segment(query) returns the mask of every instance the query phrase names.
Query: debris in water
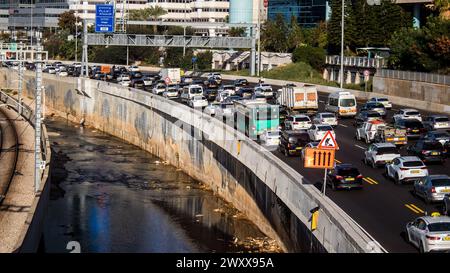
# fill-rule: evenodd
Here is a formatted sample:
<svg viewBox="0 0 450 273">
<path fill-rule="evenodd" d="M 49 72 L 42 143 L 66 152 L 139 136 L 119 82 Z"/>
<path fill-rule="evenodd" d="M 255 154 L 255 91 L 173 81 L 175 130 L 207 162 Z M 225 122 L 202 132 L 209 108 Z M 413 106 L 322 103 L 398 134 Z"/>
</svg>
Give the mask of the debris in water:
<svg viewBox="0 0 450 273">
<path fill-rule="evenodd" d="M 251 252 L 260 252 L 279 253 L 283 252 L 281 248 L 279 246 L 276 241 L 267 237 L 258 237 L 256 238 L 248 237 L 242 240 L 238 240 L 237 236 L 233 242 L 236 246 L 239 246 L 249 250 Z"/>
</svg>

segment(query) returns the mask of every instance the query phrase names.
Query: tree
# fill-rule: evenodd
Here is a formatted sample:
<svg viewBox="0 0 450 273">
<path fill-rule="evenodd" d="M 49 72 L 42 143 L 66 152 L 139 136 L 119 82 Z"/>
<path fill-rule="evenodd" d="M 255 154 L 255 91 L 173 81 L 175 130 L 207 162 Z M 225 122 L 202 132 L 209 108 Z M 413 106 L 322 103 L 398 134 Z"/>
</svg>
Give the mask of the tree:
<svg viewBox="0 0 450 273">
<path fill-rule="evenodd" d="M 76 17 L 74 11 L 68 11 L 61 13 L 58 20 L 58 27 L 63 30 L 67 30 L 70 34 L 74 34 L 76 30 L 76 26 L 75 25 L 78 19 L 78 23 L 79 22 L 82 20 L 78 17 Z"/>
<path fill-rule="evenodd" d="M 153 21 L 157 21 L 159 17 L 163 16 L 163 15 L 167 14 L 167 11 L 161 7 L 156 5 L 157 6 L 152 6 L 149 8 L 142 9 L 136 10 L 132 10 L 130 13 L 130 19 L 133 20 L 141 20 L 145 21 L 150 19 Z M 157 34 L 157 25 L 153 25 L 153 33 Z"/>
<path fill-rule="evenodd" d="M 229 37 L 244 37 L 246 34 L 245 28 L 241 27 L 231 27 L 228 32 Z"/>
<path fill-rule="evenodd" d="M 427 5 L 426 6 L 432 10 L 437 12 L 440 18 L 444 20 L 450 20 L 450 1 L 448 0 L 434 0 L 433 2 Z"/>
<path fill-rule="evenodd" d="M 267 21 L 262 25 L 261 42 L 263 49 L 267 51 L 282 52 L 287 52 L 288 46 L 286 35 L 288 32 L 288 27 L 284 20 L 283 15 L 279 14 L 278 13 L 274 21 L 270 20 Z"/>
<path fill-rule="evenodd" d="M 323 68 L 325 62 L 325 58 L 326 52 L 323 48 L 314 47 L 307 45 L 303 46 L 301 46 L 295 49 L 292 55 L 292 58 L 293 62 L 303 62 L 308 64 L 315 69 L 319 71 L 321 71 Z"/>
<path fill-rule="evenodd" d="M 302 29 L 297 22 L 297 18 L 294 16 L 291 17 L 290 25 L 290 29 L 287 37 L 287 41 L 289 49 L 289 51 L 293 51 L 296 48 L 304 44 L 304 40 L 303 33 Z"/>
</svg>

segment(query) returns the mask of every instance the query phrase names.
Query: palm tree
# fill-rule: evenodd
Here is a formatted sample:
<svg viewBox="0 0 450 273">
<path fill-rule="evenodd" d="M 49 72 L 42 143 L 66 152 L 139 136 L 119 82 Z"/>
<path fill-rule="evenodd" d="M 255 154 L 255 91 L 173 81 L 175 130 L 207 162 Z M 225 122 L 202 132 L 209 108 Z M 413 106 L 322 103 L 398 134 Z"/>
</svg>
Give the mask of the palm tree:
<svg viewBox="0 0 450 273">
<path fill-rule="evenodd" d="M 168 14 L 166 10 L 159 6 L 151 6 L 153 7 L 137 10 L 132 10 L 130 13 L 130 19 L 133 20 L 140 20 L 147 21 L 145 20 L 157 21 L 159 17 L 164 16 L 162 15 Z M 157 31 L 157 25 L 153 25 L 153 32 L 156 33 Z"/>
</svg>

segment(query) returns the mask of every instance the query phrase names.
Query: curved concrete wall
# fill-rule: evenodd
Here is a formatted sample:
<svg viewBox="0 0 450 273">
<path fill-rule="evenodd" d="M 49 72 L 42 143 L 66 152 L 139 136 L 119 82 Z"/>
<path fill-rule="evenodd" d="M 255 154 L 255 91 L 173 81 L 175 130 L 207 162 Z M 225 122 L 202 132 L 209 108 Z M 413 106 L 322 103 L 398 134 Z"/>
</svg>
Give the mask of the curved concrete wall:
<svg viewBox="0 0 450 273">
<path fill-rule="evenodd" d="M 132 143 L 166 160 L 175 166 L 182 169 L 191 176 L 203 182 L 241 211 L 263 231 L 269 236 L 279 241 L 285 250 L 293 252 L 359 252 L 382 251 L 368 234 L 328 198 L 322 196 L 312 183 L 304 179 L 301 175 L 267 151 L 263 150 L 255 143 L 224 123 L 178 103 L 138 90 L 125 88 L 115 84 L 84 79 L 62 78 L 45 74 L 44 79 L 47 110 L 74 121 L 84 119 L 87 124 Z M 310 210 L 319 205 L 321 209 L 318 228 L 311 237 L 309 225 Z M 33 96 L 33 80 L 26 84 L 29 96 Z M 0 77 L 0 83 L 8 84 L 4 76 Z M 25 78 L 30 80 L 33 75 L 28 73 Z"/>
</svg>

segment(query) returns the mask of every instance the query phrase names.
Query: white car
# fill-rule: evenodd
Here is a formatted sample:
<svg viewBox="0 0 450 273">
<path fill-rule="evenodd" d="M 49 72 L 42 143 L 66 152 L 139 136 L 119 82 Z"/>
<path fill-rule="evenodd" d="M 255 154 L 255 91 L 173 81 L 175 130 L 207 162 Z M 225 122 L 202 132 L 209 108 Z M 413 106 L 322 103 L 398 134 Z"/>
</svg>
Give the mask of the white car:
<svg viewBox="0 0 450 273">
<path fill-rule="evenodd" d="M 164 94 L 162 93 L 166 91 L 166 86 L 163 84 L 158 84 L 152 89 L 152 93 L 157 95 Z"/>
<path fill-rule="evenodd" d="M 393 179 L 397 184 L 401 184 L 408 181 L 414 181 L 419 178 L 424 177 L 428 175 L 428 170 L 424 163 L 423 163 L 421 159 L 416 156 L 401 156 L 403 157 L 398 157 L 394 159 L 391 163 L 385 165 L 385 173 L 387 177 Z"/>
<path fill-rule="evenodd" d="M 138 66 L 129 66 L 128 70 L 131 72 L 140 72 L 140 70 Z"/>
<path fill-rule="evenodd" d="M 307 129 L 311 128 L 312 124 L 312 123 L 309 117 L 305 115 L 289 115 L 285 120 L 285 127 L 290 130 L 298 130 Z"/>
<path fill-rule="evenodd" d="M 63 77 L 67 77 L 68 76 L 68 72 L 65 70 L 59 70 L 61 71 L 57 72 L 57 75 Z"/>
<path fill-rule="evenodd" d="M 211 116 L 215 116 L 216 112 L 216 111 L 220 106 L 220 104 L 214 103 L 211 104 L 206 107 L 205 106 L 204 113 Z"/>
<path fill-rule="evenodd" d="M 416 119 L 420 121 L 422 121 L 422 119 L 421 115 L 419 111 L 415 109 L 401 109 L 396 113 L 394 114 L 393 118 L 394 124 L 397 120 L 404 119 Z"/>
<path fill-rule="evenodd" d="M 163 92 L 163 97 L 170 98 L 178 98 L 179 96 L 178 88 L 176 87 L 171 87 L 169 86 L 165 89 L 167 90 Z"/>
<path fill-rule="evenodd" d="M 365 164 L 370 165 L 374 168 L 377 168 L 378 166 L 386 164 L 392 162 L 396 158 L 401 156 L 395 144 L 391 143 L 376 143 L 369 146 L 367 150 L 365 151 L 365 155 L 364 160 Z"/>
<path fill-rule="evenodd" d="M 389 98 L 381 97 L 372 97 L 371 99 L 366 102 L 377 102 L 383 104 L 386 109 L 391 109 L 392 107 L 392 103 L 387 99 Z"/>
<path fill-rule="evenodd" d="M 219 93 L 224 92 L 228 92 L 228 94 L 233 95 L 235 94 L 236 89 L 234 85 L 222 85 L 218 90 Z"/>
<path fill-rule="evenodd" d="M 318 124 L 327 124 L 333 127 L 338 125 L 338 122 L 336 117 L 334 113 L 328 112 L 324 112 L 322 113 L 318 113 L 314 116 L 313 121 L 313 123 Z"/>
<path fill-rule="evenodd" d="M 217 96 L 216 97 L 216 101 L 221 103 L 221 102 L 225 101 L 226 98 L 232 95 L 230 91 L 229 90 L 225 90 L 223 91 L 219 91 Z M 234 95 L 234 92 L 233 93 Z"/>
<path fill-rule="evenodd" d="M 271 85 L 263 83 L 260 83 L 254 87 L 255 92 L 259 92 L 263 94 L 267 97 L 273 97 L 273 90 Z"/>
<path fill-rule="evenodd" d="M 129 80 L 127 81 L 131 80 L 129 75 L 127 74 L 122 74 L 117 77 L 117 81 L 120 82 L 124 80 Z"/>
<path fill-rule="evenodd" d="M 260 136 L 261 144 L 266 147 L 275 146 L 275 148 L 279 145 L 280 139 L 280 131 L 276 130 L 274 131 L 266 131 Z"/>
<path fill-rule="evenodd" d="M 433 213 L 432 216 L 423 216 L 416 219 L 412 222 L 409 222 L 406 226 L 406 232 L 407 240 L 419 249 L 420 252 L 445 251 L 450 251 L 450 217 L 446 216 L 442 216 L 436 213 Z"/>
<path fill-rule="evenodd" d="M 204 96 L 198 95 L 196 96 L 195 96 L 191 99 L 188 102 L 188 106 L 192 107 L 193 108 L 203 108 L 207 106 L 208 106 L 208 102 L 206 98 Z"/>
<path fill-rule="evenodd" d="M 312 141 L 320 141 L 325 135 L 328 131 L 331 131 L 332 136 L 335 138 L 336 138 L 335 133 L 333 129 L 330 125 L 322 124 L 313 124 L 307 131 L 309 136 Z"/>
<path fill-rule="evenodd" d="M 131 81 L 126 79 L 123 80 L 119 82 L 118 83 L 123 86 L 129 87 L 131 83 Z"/>
</svg>

